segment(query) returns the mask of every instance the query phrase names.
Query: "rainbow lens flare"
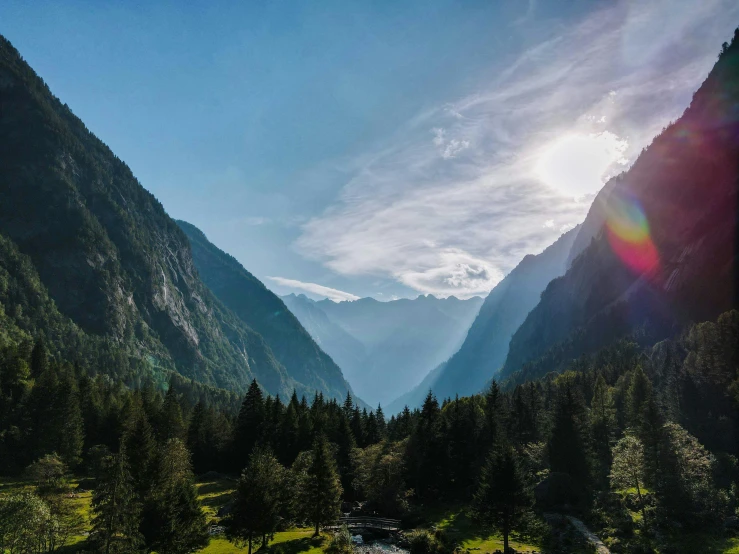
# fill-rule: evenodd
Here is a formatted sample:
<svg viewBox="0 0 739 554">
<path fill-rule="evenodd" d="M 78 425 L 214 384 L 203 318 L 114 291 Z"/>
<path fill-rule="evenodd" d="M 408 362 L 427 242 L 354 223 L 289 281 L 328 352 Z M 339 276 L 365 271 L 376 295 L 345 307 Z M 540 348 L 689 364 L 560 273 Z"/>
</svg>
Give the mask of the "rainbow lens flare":
<svg viewBox="0 0 739 554">
<path fill-rule="evenodd" d="M 659 267 L 659 255 L 650 235 L 650 231 L 647 217 L 638 202 L 634 199 L 611 198 L 608 202 L 606 224 L 608 239 L 612 249 L 628 268 L 639 274 L 654 275 Z"/>
</svg>

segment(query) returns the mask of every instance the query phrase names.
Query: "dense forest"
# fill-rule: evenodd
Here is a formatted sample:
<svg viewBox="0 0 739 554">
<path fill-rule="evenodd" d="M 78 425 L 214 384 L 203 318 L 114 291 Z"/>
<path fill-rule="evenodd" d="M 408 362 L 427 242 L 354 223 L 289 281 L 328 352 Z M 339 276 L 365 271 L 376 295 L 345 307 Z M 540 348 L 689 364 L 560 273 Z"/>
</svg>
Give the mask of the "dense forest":
<svg viewBox="0 0 739 554">
<path fill-rule="evenodd" d="M 568 371 L 514 387 L 493 383 L 484 394 L 439 402 L 430 392 L 420 410 L 407 410 L 386 420 L 380 408 L 369 412 L 356 406 L 350 395 L 343 404 L 318 394 L 311 400 L 293 395 L 290 399 L 268 396 L 253 382 L 238 409 L 189 397 L 172 386 L 163 394 L 147 383 L 137 390 L 50 356 L 42 341 L 21 346 L 5 343 L 0 364 L 0 457 L 3 474 L 25 475 L 37 482 L 37 496 L 1 498 L 0 513 L 9 514 L 17 503 L 53 519 L 60 534 L 75 521 L 64 511 L 64 477 L 69 471 L 94 478 L 92 548 L 114 541 L 116 552 L 192 552 L 207 543 L 206 522 L 194 492 L 193 475 L 209 472 L 242 475 L 226 525 L 228 536 L 239 544 L 268 542 L 271 534 L 288 524 L 305 523 L 319 529 L 337 519 L 342 501 L 364 501 L 365 511 L 402 519 L 409 528 L 422 524 L 423 507 L 440 503 L 466 505 L 480 524 L 507 537 L 511 531 L 540 542 L 546 551 L 567 551 L 546 521 L 554 514 L 579 514 L 607 537 L 614 552 L 665 551 L 686 533 L 709 530 L 715 534 L 737 525 L 737 402 L 739 354 L 739 312 L 732 311 L 715 321 L 694 325 L 677 339 L 663 341 L 646 350 L 626 340 L 573 363 Z M 441 534 L 414 536 L 415 549 L 450 552 L 455 546 Z M 0 533 L 6 543 L 14 532 L 7 522 Z"/>
</svg>

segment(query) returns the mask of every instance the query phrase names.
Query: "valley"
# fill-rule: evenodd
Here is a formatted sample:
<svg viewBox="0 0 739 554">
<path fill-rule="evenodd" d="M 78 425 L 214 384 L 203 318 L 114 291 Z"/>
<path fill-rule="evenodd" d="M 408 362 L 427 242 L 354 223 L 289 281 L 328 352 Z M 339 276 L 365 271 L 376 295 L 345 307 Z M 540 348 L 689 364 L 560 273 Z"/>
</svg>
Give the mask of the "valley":
<svg viewBox="0 0 739 554">
<path fill-rule="evenodd" d="M 482 182 L 491 190 L 504 178 L 475 150 L 477 138 L 513 145 L 513 131 L 453 136 L 472 122 L 470 107 L 488 106 L 483 118 L 496 119 L 485 96 L 432 112 L 452 121 L 425 134 L 434 163 L 416 146 L 397 147 L 414 162 L 356 170 L 349 161 L 326 163 L 328 173 L 352 173 L 336 204 L 317 204 L 294 218 L 287 207 L 303 190 L 282 188 L 273 215 L 246 215 L 175 219 L 125 162 L 78 118 L 7 39 L 0 35 L 0 554 L 97 553 L 450 554 L 739 553 L 739 52 L 737 28 L 683 108 L 631 161 L 625 157 L 632 137 L 607 131 L 560 138 L 534 157 L 541 184 L 518 183 L 485 208 L 486 226 L 500 225 L 505 242 L 474 249 L 490 236 L 474 224 L 425 226 L 458 209 Z M 228 202 L 259 202 L 292 178 L 318 199 L 327 191 L 316 173 L 295 171 L 289 179 L 255 171 L 248 186 L 239 171 L 227 172 L 242 188 Z M 457 190 L 408 193 L 400 179 L 385 183 L 386 171 L 435 181 L 452 171 L 433 164 L 458 164 Z M 591 194 L 560 178 L 601 156 L 604 184 Z M 579 125 L 605 125 L 616 112 L 616 97 L 637 93 L 624 86 L 595 105 L 607 115 L 580 117 Z M 581 224 L 537 218 L 546 203 L 563 212 L 587 214 Z M 524 190 L 535 208 L 512 208 L 504 202 Z M 385 205 L 361 185 L 378 177 Z M 315 244 L 327 220 L 337 227 L 330 240 Z M 299 259 L 276 248 L 288 235 Z M 689 48 L 675 50 L 674 64 L 698 47 L 685 38 Z M 583 68 L 570 64 L 548 86 Z M 509 23 L 512 29 L 543 8 L 530 4 L 531 14 Z M 268 146 L 249 143 L 260 156 L 269 158 Z M 442 242 L 439 229 L 468 250 Z M 382 529 L 356 521 L 393 521 Z M 517 232 L 502 227 L 512 211 Z M 428 121 L 420 116 L 408 127 L 415 131 Z"/>
</svg>

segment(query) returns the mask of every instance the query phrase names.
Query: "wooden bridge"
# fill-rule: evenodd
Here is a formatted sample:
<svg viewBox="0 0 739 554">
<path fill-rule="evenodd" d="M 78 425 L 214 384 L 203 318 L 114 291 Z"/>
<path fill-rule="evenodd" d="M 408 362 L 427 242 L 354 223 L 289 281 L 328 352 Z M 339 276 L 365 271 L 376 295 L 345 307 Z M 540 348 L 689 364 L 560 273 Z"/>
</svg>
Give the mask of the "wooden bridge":
<svg viewBox="0 0 739 554">
<path fill-rule="evenodd" d="M 400 521 L 398 520 L 374 517 L 362 516 L 356 517 L 341 517 L 336 524 L 327 526 L 326 529 L 337 529 L 344 525 L 345 525 L 350 529 L 356 529 L 360 528 L 369 529 L 378 529 L 392 531 L 400 531 Z"/>
</svg>

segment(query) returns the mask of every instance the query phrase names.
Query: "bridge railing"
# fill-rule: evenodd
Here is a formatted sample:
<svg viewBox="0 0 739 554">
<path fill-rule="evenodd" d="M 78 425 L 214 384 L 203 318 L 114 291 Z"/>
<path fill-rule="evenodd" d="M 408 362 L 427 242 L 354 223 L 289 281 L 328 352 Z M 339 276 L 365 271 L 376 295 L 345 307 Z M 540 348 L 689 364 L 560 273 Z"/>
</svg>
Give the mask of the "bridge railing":
<svg viewBox="0 0 739 554">
<path fill-rule="evenodd" d="M 400 520 L 365 516 L 359 516 L 357 517 L 340 517 L 337 523 L 337 526 L 345 525 L 350 528 L 360 527 L 391 530 L 400 530 Z"/>
</svg>

